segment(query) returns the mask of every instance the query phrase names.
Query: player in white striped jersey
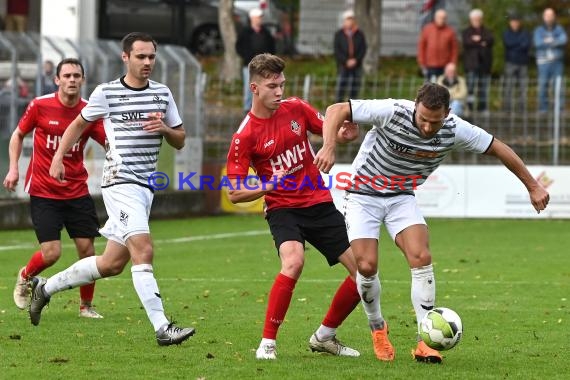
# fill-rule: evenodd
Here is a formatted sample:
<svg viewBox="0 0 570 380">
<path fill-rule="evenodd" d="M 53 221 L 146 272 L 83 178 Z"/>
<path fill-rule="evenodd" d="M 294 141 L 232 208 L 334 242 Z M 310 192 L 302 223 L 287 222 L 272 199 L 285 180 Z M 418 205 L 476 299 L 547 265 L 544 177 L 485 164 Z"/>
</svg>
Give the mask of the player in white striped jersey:
<svg viewBox="0 0 570 380">
<path fill-rule="evenodd" d="M 155 63 L 156 53 L 156 42 L 147 33 L 129 33 L 122 41 L 123 49 L 122 58 L 127 68 L 127 74 L 114 81 L 99 85 L 93 92 L 87 105 L 67 129 L 54 156 L 49 175 L 61 181 L 66 180 L 62 158 L 85 128 L 94 120 L 103 119 L 108 144 L 102 182 L 102 195 L 109 218 L 100 233 L 109 239 L 102 255 L 81 260 L 65 270 L 47 279 L 35 278 L 32 287 L 32 299 L 29 311 L 33 325 L 39 324 L 42 310 L 52 295 L 58 292 L 95 281 L 100 278 L 120 274 L 128 262 L 132 261 L 131 271 L 134 287 L 154 328 L 158 345 L 179 344 L 194 334 L 194 328 L 179 328 L 166 318 L 159 290 L 153 272 L 153 250 L 148 221 L 154 193 L 148 183 L 149 175 L 155 171 L 162 139 L 178 150 L 184 146 L 185 132 L 175 103 L 168 87 L 149 79 Z"/>
<path fill-rule="evenodd" d="M 349 238 L 358 266 L 357 285 L 371 329 L 375 353 L 379 360 L 390 361 L 394 359 L 394 349 L 387 336 L 388 327 L 381 313 L 380 302 L 380 283 L 378 273 L 378 241 L 381 223 L 385 225 L 388 232 L 407 260 L 411 271 L 411 298 L 418 323 L 427 312 L 435 306 L 435 282 L 426 223 L 416 203 L 413 190 L 422 183 L 436 169 L 447 154 L 453 150 L 461 150 L 486 154 L 497 157 L 509 170 L 515 174 L 528 190 L 532 206 L 539 212 L 547 207 L 550 195 L 532 176 L 519 156 L 508 146 L 482 129 L 467 122 L 449 112 L 449 93 L 446 88 L 432 83 L 426 83 L 419 89 L 415 102 L 391 99 L 379 100 L 353 100 L 328 106 L 323 127 L 323 147 L 316 155 L 315 162 L 321 171 L 328 173 L 335 161 L 335 135 L 345 120 L 357 123 L 372 124 L 373 128 L 368 132 L 353 163 L 352 185 L 348 188 L 345 200 L 345 215 Z M 439 352 L 428 347 L 418 338 L 418 346 L 411 352 L 417 361 L 441 362 L 442 358 Z"/>
</svg>

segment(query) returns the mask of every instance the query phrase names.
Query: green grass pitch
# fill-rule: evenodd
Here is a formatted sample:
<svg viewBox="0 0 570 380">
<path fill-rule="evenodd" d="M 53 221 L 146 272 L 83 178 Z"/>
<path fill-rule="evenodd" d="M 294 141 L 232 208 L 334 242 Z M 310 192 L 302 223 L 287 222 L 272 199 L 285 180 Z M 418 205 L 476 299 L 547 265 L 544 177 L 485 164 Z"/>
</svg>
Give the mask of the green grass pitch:
<svg viewBox="0 0 570 380">
<path fill-rule="evenodd" d="M 416 363 L 409 354 L 415 344 L 415 320 L 410 300 L 410 274 L 404 259 L 383 230 L 380 253 L 383 313 L 390 325 L 390 336 L 396 350 L 396 360 L 390 364 L 375 360 L 365 314 L 359 305 L 338 331 L 339 339 L 362 352 L 361 358 L 342 358 L 309 352 L 307 341 L 319 325 L 345 272 L 341 267 L 330 268 L 314 248 L 308 247 L 304 272 L 296 288 L 290 308 L 278 337 L 278 360 L 269 362 L 255 360 L 254 351 L 260 339 L 268 292 L 280 265 L 266 224 L 261 215 L 251 216 L 229 216 L 153 222 L 151 228 L 155 242 L 155 272 L 167 313 L 181 325 L 193 325 L 198 333 L 180 346 L 160 347 L 155 343 L 154 333 L 134 291 L 128 268 L 121 276 L 97 281 L 94 304 L 105 319 L 91 320 L 78 318 L 78 289 L 55 294 L 38 327 L 31 326 L 26 311 L 17 310 L 11 298 L 16 273 L 36 248 L 32 230 L 0 232 L 0 379 L 312 379 L 562 379 L 568 376 L 570 329 L 570 238 L 569 221 L 429 219 L 437 286 L 437 305 L 452 308 L 462 317 L 465 334 L 458 346 L 445 353 L 442 365 Z M 77 255 L 66 236 L 62 259 L 43 274 L 50 275 L 73 263 Z M 97 251 L 102 252 L 105 241 L 98 238 Z"/>
</svg>

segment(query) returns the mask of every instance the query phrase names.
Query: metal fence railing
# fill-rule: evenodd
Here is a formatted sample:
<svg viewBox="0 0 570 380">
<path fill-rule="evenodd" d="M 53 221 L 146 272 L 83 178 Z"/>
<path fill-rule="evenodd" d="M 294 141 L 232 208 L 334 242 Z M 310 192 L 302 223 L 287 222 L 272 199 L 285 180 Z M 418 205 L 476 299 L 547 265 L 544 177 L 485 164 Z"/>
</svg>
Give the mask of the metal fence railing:
<svg viewBox="0 0 570 380">
<path fill-rule="evenodd" d="M 86 99 L 97 85 L 117 78 L 124 74 L 124 64 L 121 58 L 122 48 L 119 41 L 96 39 L 76 42 L 69 39 L 52 37 L 31 33 L 0 32 L 0 176 L 4 179 L 8 166 L 8 142 L 11 134 L 30 101 L 35 97 L 41 95 L 43 75 L 43 62 L 48 58 L 57 65 L 58 61 L 69 56 L 80 59 L 86 71 L 86 83 L 82 89 L 82 96 Z M 179 151 L 163 147 L 159 163 L 163 169 L 171 172 L 183 170 L 201 172 L 202 156 L 202 137 L 204 133 L 203 108 L 203 75 L 201 65 L 184 47 L 172 45 L 158 45 L 157 60 L 152 78 L 169 86 L 177 103 L 180 114 L 184 122 L 187 136 L 186 145 L 190 147 Z M 30 155 L 32 142 L 31 137 L 25 139 L 23 152 L 20 162 L 20 172 L 21 178 L 17 196 L 24 196 L 23 189 L 25 171 Z M 104 152 L 100 149 L 92 149 L 92 158 L 98 175 L 104 157 Z M 92 174 L 89 179 L 90 187 L 97 188 L 101 177 Z M 0 199 L 11 196 L 0 186 Z"/>
<path fill-rule="evenodd" d="M 570 110 L 568 106 L 556 108 L 553 99 L 565 99 L 562 95 L 555 97 L 556 87 L 562 92 L 568 85 L 568 80 L 562 79 L 557 86 L 551 86 L 551 104 L 548 112 L 538 112 L 538 92 L 536 79 L 529 79 L 524 92 L 517 87 L 512 88 L 512 94 L 507 99 L 505 95 L 506 84 L 503 78 L 492 78 L 487 92 L 489 108 L 484 112 L 473 111 L 465 118 L 488 131 L 511 146 L 528 164 L 570 165 Z M 207 83 L 206 100 L 208 105 L 206 113 L 205 150 L 204 160 L 208 162 L 224 162 L 231 137 L 243 118 L 241 91 L 241 82 L 228 83 L 216 78 L 209 78 Z M 334 101 L 336 77 L 326 76 L 305 76 L 287 77 L 285 96 L 298 96 L 307 100 L 323 113 Z M 423 82 L 423 78 L 414 75 L 394 77 L 378 76 L 364 77 L 360 98 L 377 98 L 414 99 L 417 89 Z M 496 161 L 481 155 L 453 153 L 446 163 L 469 164 L 479 164 L 496 163 Z M 352 143 L 339 148 L 339 161 L 351 162 L 358 150 L 360 144 Z M 320 139 L 314 139 L 317 149 Z"/>
</svg>

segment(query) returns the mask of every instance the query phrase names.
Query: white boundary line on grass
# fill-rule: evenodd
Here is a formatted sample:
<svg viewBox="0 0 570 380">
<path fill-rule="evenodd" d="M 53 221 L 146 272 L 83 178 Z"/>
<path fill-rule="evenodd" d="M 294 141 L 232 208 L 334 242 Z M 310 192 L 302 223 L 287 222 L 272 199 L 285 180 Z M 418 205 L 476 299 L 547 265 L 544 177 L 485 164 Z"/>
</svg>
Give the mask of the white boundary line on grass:
<svg viewBox="0 0 570 380">
<path fill-rule="evenodd" d="M 269 234 L 269 230 L 252 230 L 248 231 L 191 236 L 179 238 L 154 240 L 154 244 L 176 244 L 197 241 L 212 240 L 241 237 L 255 236 Z M 160 278 L 159 281 L 172 281 L 195 282 L 231 283 L 252 282 L 269 282 L 275 279 L 271 277 L 266 279 L 238 278 Z M 458 280 L 447 280 L 441 282 L 449 284 L 470 284 L 474 282 L 478 282 L 484 285 L 497 285 L 501 284 L 514 285 L 551 285 L 558 286 L 563 285 L 559 282 L 539 282 L 521 281 L 489 280 L 476 280 L 472 281 Z M 0 252 L 13 250 L 30 249 L 36 248 L 38 244 L 32 244 L 26 243 L 17 245 L 5 246 L 0 246 Z M 309 279 L 300 279 L 301 282 L 312 283 L 337 283 L 339 279 Z M 409 281 L 399 280 L 383 280 L 383 282 L 390 283 L 409 283 Z M 74 247 L 74 244 L 63 244 L 63 248 L 69 248 Z M 124 280 L 121 278 L 113 277 L 113 281 Z M 133 281 L 129 278 L 124 281 Z"/>
<path fill-rule="evenodd" d="M 249 231 L 227 233 L 223 233 L 207 235 L 201 235 L 178 238 L 166 239 L 160 239 L 154 240 L 154 244 L 176 244 L 197 241 L 211 240 L 231 238 L 262 235 L 266 234 L 269 235 L 269 230 L 251 230 Z M 6 246 L 0 245 L 0 252 L 5 251 L 27 249 L 32 249 L 37 247 L 37 244 L 23 243 L 25 244 L 21 244 Z M 74 247 L 74 244 L 63 244 L 62 248 L 70 248 Z"/>
<path fill-rule="evenodd" d="M 438 285 L 470 285 L 475 283 L 485 285 L 542 285 L 561 286 L 566 285 L 561 282 L 545 281 L 522 281 L 500 280 L 485 280 L 473 279 L 472 281 L 466 280 L 439 280 Z M 201 277 L 191 278 L 167 277 L 158 277 L 157 281 L 177 282 L 204 283 L 208 282 L 213 283 L 240 283 L 244 282 L 255 283 L 269 283 L 274 281 L 274 277 L 262 278 L 205 278 Z M 300 283 L 341 283 L 345 278 L 341 277 L 334 279 L 302 278 L 298 279 Z M 400 284 L 410 284 L 410 280 L 397 280 L 383 279 L 381 283 Z M 132 278 L 119 278 L 109 277 L 109 279 L 117 280 L 132 281 Z M 449 295 L 453 292 L 448 291 Z"/>
</svg>

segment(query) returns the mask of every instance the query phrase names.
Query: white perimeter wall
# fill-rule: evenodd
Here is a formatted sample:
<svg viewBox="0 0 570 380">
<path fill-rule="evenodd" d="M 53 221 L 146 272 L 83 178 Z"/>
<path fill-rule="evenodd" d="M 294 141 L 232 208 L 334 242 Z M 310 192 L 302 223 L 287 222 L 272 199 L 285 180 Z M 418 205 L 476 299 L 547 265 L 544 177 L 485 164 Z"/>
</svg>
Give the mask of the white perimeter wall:
<svg viewBox="0 0 570 380">
<path fill-rule="evenodd" d="M 41 34 L 47 36 L 68 38 L 76 41 L 86 39 L 95 39 L 97 35 L 97 0 L 42 0 L 41 13 Z"/>
<path fill-rule="evenodd" d="M 56 40 L 63 56 L 61 56 L 59 51 L 55 50 L 48 44 L 42 41 L 42 60 L 51 60 L 56 64 L 63 58 L 78 57 L 78 54 L 72 44 L 61 42 L 64 40 L 70 40 L 77 46 L 81 40 L 95 40 L 97 36 L 98 14 L 98 0 L 42 0 L 41 7 L 41 14 L 40 31 L 41 35 L 49 37 Z"/>
</svg>

